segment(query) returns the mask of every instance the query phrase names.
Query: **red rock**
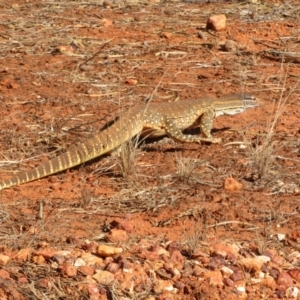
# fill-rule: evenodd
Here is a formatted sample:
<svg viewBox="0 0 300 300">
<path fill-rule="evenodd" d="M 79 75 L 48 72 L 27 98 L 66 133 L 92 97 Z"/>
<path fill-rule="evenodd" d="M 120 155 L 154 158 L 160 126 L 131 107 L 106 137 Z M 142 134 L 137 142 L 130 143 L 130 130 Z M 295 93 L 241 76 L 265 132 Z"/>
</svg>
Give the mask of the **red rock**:
<svg viewBox="0 0 300 300">
<path fill-rule="evenodd" d="M 84 242 L 86 243 L 81 246 L 83 250 L 88 251 L 86 252 L 96 253 L 97 249 L 98 245 L 99 246 L 96 242 L 92 242 L 87 240 L 88 241 Z"/>
<path fill-rule="evenodd" d="M 106 237 L 107 240 L 112 243 L 125 242 L 129 239 L 129 237 L 126 231 L 121 229 L 112 229 Z"/>
<path fill-rule="evenodd" d="M 284 287 L 286 289 L 288 287 L 293 285 L 293 278 L 286 272 L 284 271 L 280 273 L 278 278 L 277 281 L 277 285 Z"/>
<path fill-rule="evenodd" d="M 221 272 L 218 270 L 214 270 L 216 271 L 209 271 L 204 274 L 204 278 L 207 279 L 208 277 L 209 281 L 209 284 L 213 286 L 222 286 L 224 285 L 223 281 L 223 277 Z"/>
<path fill-rule="evenodd" d="M 197 277 L 202 277 L 203 275 L 203 273 L 204 275 L 207 271 L 208 270 L 201 267 L 196 265 L 193 270 L 193 275 Z M 189 277 L 192 274 L 188 274 Z M 186 269 L 186 268 L 190 268 L 188 267 L 187 266 L 184 270 Z M 183 270 L 182 274 L 183 277 L 183 273 L 184 271 Z"/>
<path fill-rule="evenodd" d="M 113 262 L 109 264 L 108 265 L 106 269 L 108 271 L 112 273 L 113 274 L 114 274 L 120 270 L 120 265 L 116 263 Z"/>
<path fill-rule="evenodd" d="M 41 265 L 46 263 L 46 262 L 45 258 L 41 255 L 35 255 L 33 258 L 33 260 L 36 264 Z"/>
<path fill-rule="evenodd" d="M 95 284 L 88 284 L 88 288 L 89 298 L 91 300 L 96 300 L 101 299 L 100 296 L 100 292 L 99 287 Z"/>
<path fill-rule="evenodd" d="M 52 258 L 56 253 L 56 251 L 51 248 L 42 248 L 44 249 L 40 249 L 36 251 L 35 250 L 35 255 L 42 255 L 46 260 Z"/>
<path fill-rule="evenodd" d="M 172 254 L 170 259 L 172 259 L 170 260 L 176 263 L 180 263 L 184 262 L 185 259 L 182 255 L 180 251 L 176 250 L 174 250 Z"/>
<path fill-rule="evenodd" d="M 226 286 L 233 287 L 235 284 L 236 283 L 232 280 L 228 278 L 224 278 L 224 283 Z"/>
<path fill-rule="evenodd" d="M 10 257 L 6 255 L 0 254 L 0 265 L 3 266 L 4 266 L 9 262 L 10 258 Z"/>
<path fill-rule="evenodd" d="M 213 244 L 215 245 L 212 245 L 212 255 L 218 255 L 224 258 L 225 258 L 228 256 L 237 257 L 238 255 L 238 249 L 232 245 L 217 244 Z"/>
<path fill-rule="evenodd" d="M 300 269 L 291 269 L 293 270 L 289 270 L 288 273 L 288 274 L 294 278 L 297 282 L 298 283 L 300 283 Z"/>
<path fill-rule="evenodd" d="M 18 280 L 18 284 L 28 284 L 29 283 L 26 277 L 19 277 Z"/>
<path fill-rule="evenodd" d="M 104 266 L 103 259 L 90 253 L 83 253 L 81 256 L 81 258 L 85 261 L 87 265 L 97 265 L 101 267 L 103 267 Z"/>
<path fill-rule="evenodd" d="M 206 26 L 206 29 L 214 30 L 215 31 L 219 31 L 225 28 L 226 28 L 226 16 L 223 14 L 219 14 L 221 15 L 213 15 L 208 18 Z"/>
<path fill-rule="evenodd" d="M 59 265 L 59 268 L 61 272 L 64 277 L 75 277 L 77 274 L 77 268 L 74 266 L 67 263 L 63 263 L 65 264 Z"/>
<path fill-rule="evenodd" d="M 276 283 L 274 279 L 275 278 L 269 277 L 266 278 L 261 281 L 261 285 L 271 289 L 274 290 L 276 287 Z"/>
<path fill-rule="evenodd" d="M 123 249 L 119 247 L 115 247 L 106 245 L 99 245 L 97 249 L 97 254 L 99 254 L 101 256 L 111 256 L 117 254 L 119 254 L 123 252 Z"/>
<path fill-rule="evenodd" d="M 227 177 L 225 180 L 224 185 L 224 189 L 227 190 L 231 191 L 240 190 L 242 189 L 242 184 L 237 181 L 234 179 L 230 177 Z"/>
<path fill-rule="evenodd" d="M 60 264 L 64 263 L 66 259 L 65 256 L 64 256 L 60 254 L 55 254 L 52 258 L 52 260 L 58 263 L 59 264 Z"/>
<path fill-rule="evenodd" d="M 173 36 L 171 32 L 163 32 L 162 35 L 162 37 L 169 39 Z"/>
<path fill-rule="evenodd" d="M 269 260 L 270 260 L 270 258 L 266 256 L 256 256 L 258 257 L 249 258 L 245 258 L 238 261 L 238 264 L 248 270 L 260 271 L 261 270 L 263 265 Z"/>
<path fill-rule="evenodd" d="M 285 261 L 285 258 L 281 256 L 277 255 L 276 255 L 272 257 L 272 262 L 273 262 L 279 266 L 283 265 Z"/>
<path fill-rule="evenodd" d="M 230 279 L 234 281 L 235 282 L 239 281 L 244 280 L 244 272 L 241 270 L 236 270 L 238 271 L 234 271 L 234 273 L 230 275 Z"/>
<path fill-rule="evenodd" d="M 94 275 L 95 271 L 93 267 L 89 266 L 80 266 L 80 268 L 79 266 L 77 270 L 79 270 L 77 271 L 85 275 L 92 275 L 90 276 Z"/>
<path fill-rule="evenodd" d="M 172 254 L 175 250 L 180 251 L 182 250 L 182 246 L 179 242 L 173 241 L 174 242 L 170 242 L 167 247 L 167 251 L 172 255 Z"/>
<path fill-rule="evenodd" d="M 125 219 L 127 220 L 122 220 L 119 222 L 121 229 L 122 229 L 129 233 L 133 231 L 135 229 L 135 225 L 133 221 L 129 219 Z"/>
<path fill-rule="evenodd" d="M 135 85 L 139 82 L 135 79 L 133 79 L 129 78 L 125 80 L 125 84 L 126 83 L 130 85 Z"/>
<path fill-rule="evenodd" d="M 165 291 L 172 291 L 174 289 L 173 284 L 173 282 L 169 280 L 161 280 L 157 279 L 155 283 L 153 289 L 156 294 L 160 294 L 164 292 Z"/>
<path fill-rule="evenodd" d="M 113 23 L 113 21 L 106 18 L 103 18 L 101 21 L 104 26 L 107 27 L 112 25 Z"/>
<path fill-rule="evenodd" d="M 113 283 L 115 279 L 113 274 L 107 271 L 97 270 L 96 269 L 96 274 L 95 274 L 91 277 L 96 280 L 99 284 L 107 285 Z"/>
<path fill-rule="evenodd" d="M 24 248 L 17 252 L 15 256 L 14 255 L 14 259 L 18 262 L 22 262 L 30 260 L 33 249 L 31 248 Z"/>
<path fill-rule="evenodd" d="M 46 278 L 41 278 L 39 281 L 39 283 L 40 285 L 48 290 L 50 290 L 53 286 L 52 282 L 50 281 Z"/>
<path fill-rule="evenodd" d="M 0 277 L 3 279 L 11 279 L 10 275 L 6 270 L 2 269 L 0 269 Z"/>
</svg>

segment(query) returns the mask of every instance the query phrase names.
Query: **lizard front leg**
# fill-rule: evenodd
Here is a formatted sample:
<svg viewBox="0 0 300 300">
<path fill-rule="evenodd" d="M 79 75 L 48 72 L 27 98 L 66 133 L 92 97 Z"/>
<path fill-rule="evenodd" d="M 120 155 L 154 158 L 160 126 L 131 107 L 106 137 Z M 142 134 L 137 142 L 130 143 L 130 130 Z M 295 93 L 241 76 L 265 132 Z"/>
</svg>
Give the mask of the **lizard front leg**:
<svg viewBox="0 0 300 300">
<path fill-rule="evenodd" d="M 221 138 L 213 138 L 212 134 L 211 136 L 211 131 L 213 126 L 213 122 L 215 117 L 215 113 L 214 109 L 209 109 L 205 111 L 201 117 L 199 124 L 202 136 L 204 136 L 204 139 L 202 138 L 203 141 L 207 141 L 213 143 L 219 143 L 221 142 Z"/>
</svg>

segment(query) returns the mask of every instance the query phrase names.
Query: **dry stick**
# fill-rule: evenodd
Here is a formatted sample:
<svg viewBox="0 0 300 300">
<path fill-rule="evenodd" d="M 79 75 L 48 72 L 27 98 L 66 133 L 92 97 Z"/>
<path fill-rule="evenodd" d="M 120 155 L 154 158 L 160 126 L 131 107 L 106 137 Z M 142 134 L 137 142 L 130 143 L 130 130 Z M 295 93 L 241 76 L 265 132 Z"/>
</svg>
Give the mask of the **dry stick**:
<svg viewBox="0 0 300 300">
<path fill-rule="evenodd" d="M 239 224 L 244 225 L 253 226 L 253 224 L 247 222 L 237 221 L 223 221 L 225 222 L 215 223 L 217 224 L 207 226 L 206 228 L 212 228 L 220 226 L 224 226 L 230 224 Z M 253 227 L 255 228 L 247 229 L 248 230 L 252 230 L 259 229 L 259 227 Z"/>
<path fill-rule="evenodd" d="M 94 53 L 90 58 L 86 59 L 83 63 L 79 64 L 78 68 L 79 66 L 79 68 L 86 64 L 90 61 L 94 59 L 97 55 L 99 55 L 105 46 L 111 42 L 114 38 L 113 38 L 109 40 L 102 45 L 99 50 Z"/>
</svg>

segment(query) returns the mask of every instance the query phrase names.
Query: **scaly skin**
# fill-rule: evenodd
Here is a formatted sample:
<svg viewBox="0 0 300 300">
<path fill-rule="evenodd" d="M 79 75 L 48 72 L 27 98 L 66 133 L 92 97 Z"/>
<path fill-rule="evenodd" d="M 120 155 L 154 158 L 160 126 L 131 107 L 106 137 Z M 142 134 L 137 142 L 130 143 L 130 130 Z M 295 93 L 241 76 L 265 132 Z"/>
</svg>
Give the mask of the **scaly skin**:
<svg viewBox="0 0 300 300">
<path fill-rule="evenodd" d="M 196 100 L 189 100 L 170 103 L 152 103 L 148 105 L 141 105 L 130 109 L 125 113 L 109 128 L 82 142 L 78 145 L 71 147 L 65 152 L 54 158 L 43 163 L 37 167 L 15 176 L 0 183 L 0 190 L 17 185 L 32 181 L 73 167 L 110 152 L 117 148 L 124 143 L 139 134 L 147 136 L 157 136 L 168 135 L 175 140 L 188 143 L 206 141 L 204 142 L 219 143 L 221 139 L 213 138 L 211 134 L 214 118 L 220 115 L 227 114 L 232 115 L 240 113 L 249 108 L 258 106 L 257 100 L 254 96 L 238 94 L 228 96 L 220 99 L 204 98 Z M 183 129 L 200 127 L 201 132 L 201 136 L 187 135 L 182 133 Z"/>
</svg>

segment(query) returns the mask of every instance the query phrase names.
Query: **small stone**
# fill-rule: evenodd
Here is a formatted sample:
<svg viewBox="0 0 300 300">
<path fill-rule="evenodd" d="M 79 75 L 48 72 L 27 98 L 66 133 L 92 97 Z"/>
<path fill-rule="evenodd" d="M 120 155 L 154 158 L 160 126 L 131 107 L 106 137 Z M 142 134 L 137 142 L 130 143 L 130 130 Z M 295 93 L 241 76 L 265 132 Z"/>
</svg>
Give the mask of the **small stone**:
<svg viewBox="0 0 300 300">
<path fill-rule="evenodd" d="M 300 290 L 296 287 L 288 287 L 286 291 L 286 296 L 287 298 L 291 298 L 298 299 L 299 291 Z"/>
<path fill-rule="evenodd" d="M 111 256 L 117 254 L 119 254 L 123 252 L 123 249 L 119 247 L 115 247 L 106 245 L 99 245 L 97 249 L 97 254 L 99 254 L 101 256 Z"/>
<path fill-rule="evenodd" d="M 88 287 L 89 299 L 92 300 L 96 300 L 101 299 L 99 287 L 95 284 L 91 283 L 89 285 L 88 283 Z"/>
<path fill-rule="evenodd" d="M 223 277 L 221 272 L 218 270 L 214 270 L 216 271 L 209 271 L 204 274 L 205 279 L 206 278 L 209 278 L 209 284 L 212 286 L 222 286 L 224 285 L 223 281 Z"/>
<path fill-rule="evenodd" d="M 234 272 L 233 270 L 225 266 L 224 265 L 221 269 L 222 274 L 226 277 L 227 277 L 231 276 Z"/>
<path fill-rule="evenodd" d="M 0 265 L 3 266 L 4 266 L 9 262 L 10 258 L 11 257 L 1 254 L 0 255 Z"/>
<path fill-rule="evenodd" d="M 3 279 L 11 279 L 10 275 L 6 270 L 2 269 L 0 269 L 0 278 Z"/>
<path fill-rule="evenodd" d="M 139 82 L 135 79 L 129 78 L 125 80 L 125 84 L 126 83 L 130 85 L 135 85 Z"/>
<path fill-rule="evenodd" d="M 219 14 L 221 15 L 214 15 L 209 17 L 207 21 L 206 28 L 207 29 L 213 30 L 215 31 L 219 31 L 225 28 L 226 28 L 226 16 L 223 14 Z"/>
<path fill-rule="evenodd" d="M 279 241 L 284 241 L 286 237 L 286 234 L 283 234 L 279 233 L 278 232 L 277 237 Z"/>
<path fill-rule="evenodd" d="M 36 251 L 35 250 L 35 255 L 42 255 L 46 260 L 51 258 L 55 255 L 57 254 L 53 249 L 49 248 L 44 248 L 40 249 Z"/>
<path fill-rule="evenodd" d="M 113 274 L 111 272 L 99 270 L 96 270 L 96 274 L 95 274 L 91 277 L 96 280 L 99 284 L 107 285 L 113 283 L 115 279 Z"/>
<path fill-rule="evenodd" d="M 259 256 L 251 258 L 246 258 L 242 259 L 237 263 L 242 266 L 246 269 L 248 270 L 261 271 L 262 267 L 266 262 L 270 261 L 270 258 L 266 256 Z"/>
<path fill-rule="evenodd" d="M 90 253 L 83 253 L 81 256 L 81 257 L 86 263 L 86 264 L 90 266 L 91 265 L 97 265 L 101 267 L 104 266 L 103 259 Z"/>
<path fill-rule="evenodd" d="M 277 278 L 277 283 L 278 285 L 283 287 L 285 288 L 289 287 L 293 285 L 293 278 L 286 272 L 284 271 L 280 273 L 278 279 Z"/>
<path fill-rule="evenodd" d="M 103 6 L 106 8 L 112 7 L 113 6 L 113 2 L 109 0 L 105 0 L 103 3 Z"/>
<path fill-rule="evenodd" d="M 113 21 L 106 18 L 103 18 L 101 21 L 103 25 L 103 26 L 107 27 L 112 25 L 113 23 Z"/>
<path fill-rule="evenodd" d="M 155 284 L 153 288 L 153 290 L 156 294 L 160 294 L 164 292 L 165 291 L 172 291 L 174 289 L 173 284 L 173 282 L 168 280 L 156 280 Z"/>
<path fill-rule="evenodd" d="M 172 37 L 172 33 L 168 32 L 163 32 L 162 35 L 164 38 L 170 39 Z"/>
<path fill-rule="evenodd" d="M 59 264 L 60 264 L 64 263 L 66 259 L 65 256 L 64 256 L 60 254 L 57 254 L 53 256 L 52 259 L 54 261 L 58 263 Z"/>
<path fill-rule="evenodd" d="M 60 264 L 59 269 L 64 277 L 75 277 L 77 274 L 77 268 L 75 266 L 65 263 L 61 265 Z"/>
<path fill-rule="evenodd" d="M 17 253 L 14 257 L 14 259 L 18 262 L 22 262 L 30 260 L 31 255 L 32 253 L 32 249 L 30 248 L 24 248 L 17 252 Z"/>
<path fill-rule="evenodd" d="M 41 255 L 35 255 L 33 258 L 33 260 L 36 264 L 41 265 L 45 264 L 46 262 L 45 258 Z"/>
<path fill-rule="evenodd" d="M 89 266 L 80 266 L 80 268 L 79 266 L 77 270 L 79 270 L 77 271 L 84 275 L 90 275 L 90 276 L 94 275 L 95 271 L 93 267 Z"/>
<path fill-rule="evenodd" d="M 237 181 L 234 179 L 230 177 L 228 177 L 225 179 L 224 186 L 225 190 L 229 190 L 232 191 L 237 190 L 241 190 L 242 188 L 242 184 Z"/>
<path fill-rule="evenodd" d="M 116 263 L 112 262 L 113 263 L 109 263 L 106 269 L 108 271 L 112 273 L 113 274 L 114 274 L 120 269 L 120 265 Z"/>
<path fill-rule="evenodd" d="M 112 243 L 122 242 L 126 242 L 129 238 L 129 237 L 126 231 L 125 230 L 117 229 L 112 229 L 106 237 L 107 240 Z"/>
<path fill-rule="evenodd" d="M 228 256 L 233 257 L 237 257 L 238 255 L 238 249 L 232 245 L 218 244 L 214 244 L 212 247 L 212 255 L 215 255 L 220 256 L 224 258 L 227 258 Z"/>
<path fill-rule="evenodd" d="M 239 46 L 238 45 L 235 41 L 231 40 L 226 40 L 226 41 L 223 47 L 224 51 L 229 52 L 235 52 L 239 50 Z"/>
<path fill-rule="evenodd" d="M 281 256 L 277 255 L 276 255 L 272 258 L 272 262 L 280 266 L 284 264 L 285 260 L 285 258 Z"/>
<path fill-rule="evenodd" d="M 75 262 L 74 261 L 74 265 L 75 267 L 86 266 L 86 262 L 81 258 L 77 258 Z"/>
<path fill-rule="evenodd" d="M 176 263 L 180 263 L 184 262 L 185 258 L 183 256 L 180 251 L 176 250 L 174 250 L 172 254 L 170 260 L 171 258 L 171 261 Z"/>
<path fill-rule="evenodd" d="M 290 275 L 298 282 L 296 283 L 300 283 L 300 269 L 291 269 L 293 270 L 289 270 L 288 273 Z"/>
</svg>

